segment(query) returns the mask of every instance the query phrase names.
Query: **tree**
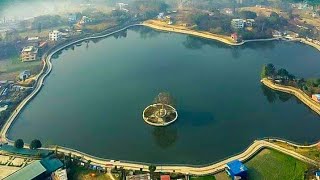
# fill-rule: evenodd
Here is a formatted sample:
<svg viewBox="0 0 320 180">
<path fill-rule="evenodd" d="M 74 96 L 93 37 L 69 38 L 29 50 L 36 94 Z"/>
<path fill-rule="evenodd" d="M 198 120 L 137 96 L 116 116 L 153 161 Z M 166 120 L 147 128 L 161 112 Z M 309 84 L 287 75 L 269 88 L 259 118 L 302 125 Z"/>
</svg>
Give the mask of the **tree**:
<svg viewBox="0 0 320 180">
<path fill-rule="evenodd" d="M 274 76 L 276 70 L 274 65 L 270 63 L 266 65 L 266 75 L 269 76 Z"/>
<path fill-rule="evenodd" d="M 154 165 L 150 165 L 148 169 L 149 169 L 150 173 L 154 173 L 156 169 L 156 166 Z"/>
<path fill-rule="evenodd" d="M 282 68 L 278 70 L 277 75 L 281 77 L 288 77 L 289 74 L 287 70 Z"/>
<path fill-rule="evenodd" d="M 42 29 L 42 26 L 40 22 L 39 22 L 37 27 L 38 33 L 41 33 Z"/>
<path fill-rule="evenodd" d="M 24 146 L 24 141 L 21 139 L 17 139 L 14 143 L 14 147 L 18 148 L 19 149 L 23 148 Z"/>
<path fill-rule="evenodd" d="M 266 65 L 263 65 L 262 71 L 261 74 L 261 79 L 266 77 L 267 76 L 266 71 Z"/>
<path fill-rule="evenodd" d="M 241 11 L 239 14 L 241 18 L 248 19 L 255 19 L 257 16 L 258 15 L 254 12 L 250 11 Z"/>
<path fill-rule="evenodd" d="M 170 94 L 166 92 L 163 92 L 159 93 L 157 97 L 156 97 L 154 101 L 155 103 L 159 103 L 163 104 L 172 105 L 174 104 L 173 99 L 170 95 Z"/>
<path fill-rule="evenodd" d="M 41 141 L 37 139 L 33 140 L 32 141 L 30 144 L 30 149 L 37 149 L 42 147 Z"/>
</svg>

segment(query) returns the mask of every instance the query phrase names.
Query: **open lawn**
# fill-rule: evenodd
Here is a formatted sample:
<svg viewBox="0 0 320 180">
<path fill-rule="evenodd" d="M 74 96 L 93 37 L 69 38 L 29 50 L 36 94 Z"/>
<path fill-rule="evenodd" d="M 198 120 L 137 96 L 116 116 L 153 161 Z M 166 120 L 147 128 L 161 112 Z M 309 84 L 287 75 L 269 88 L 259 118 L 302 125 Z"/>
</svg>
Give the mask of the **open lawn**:
<svg viewBox="0 0 320 180">
<path fill-rule="evenodd" d="M 252 159 L 245 163 L 249 170 L 248 173 L 249 179 L 271 179 L 292 180 L 297 180 L 304 179 L 304 173 L 308 168 L 308 164 L 300 161 L 292 157 L 279 152 L 274 150 L 264 149 L 258 154 L 252 158 Z"/>
<path fill-rule="evenodd" d="M 190 180 L 216 180 L 215 176 L 211 175 L 207 175 L 205 176 L 192 176 L 191 175 Z"/>
<path fill-rule="evenodd" d="M 69 177 L 70 179 L 79 180 L 119 180 L 119 176 L 114 174 L 113 173 L 111 178 L 111 174 L 105 173 L 99 173 L 98 171 L 87 169 L 83 167 L 79 166 L 76 166 L 72 168 L 72 173 L 70 173 L 71 177 Z"/>
<path fill-rule="evenodd" d="M 21 62 L 21 61 L 18 56 L 14 57 L 13 57 L 10 59 L 0 61 L 0 80 L 15 80 L 15 79 L 19 74 L 21 72 L 24 70 L 30 70 L 32 74 L 33 75 L 39 73 L 42 67 L 42 61 L 38 60 L 29 62 Z"/>
</svg>

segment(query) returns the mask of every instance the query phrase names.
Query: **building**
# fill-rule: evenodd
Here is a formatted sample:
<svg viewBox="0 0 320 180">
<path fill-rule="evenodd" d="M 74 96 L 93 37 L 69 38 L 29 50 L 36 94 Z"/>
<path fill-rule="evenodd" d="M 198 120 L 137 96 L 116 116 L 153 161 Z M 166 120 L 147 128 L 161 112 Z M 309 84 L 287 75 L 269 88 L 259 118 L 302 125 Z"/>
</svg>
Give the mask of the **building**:
<svg viewBox="0 0 320 180">
<path fill-rule="evenodd" d="M 252 27 L 254 25 L 255 21 L 254 19 L 246 19 L 245 21 L 245 25 L 248 27 Z"/>
<path fill-rule="evenodd" d="M 31 75 L 31 74 L 30 70 L 25 70 L 19 74 L 19 78 L 20 80 L 24 80 L 30 77 Z"/>
<path fill-rule="evenodd" d="M 222 13 L 229 15 L 233 15 L 233 10 L 230 8 L 224 8 L 222 11 Z"/>
<path fill-rule="evenodd" d="M 48 47 L 48 43 L 45 41 L 41 42 L 40 41 L 38 48 L 39 46 L 39 57 L 42 56 Z"/>
<path fill-rule="evenodd" d="M 274 30 L 272 33 L 273 37 L 278 38 L 282 37 L 282 33 L 280 31 Z"/>
<path fill-rule="evenodd" d="M 69 23 L 73 23 L 77 22 L 77 14 L 73 13 L 72 13 L 68 15 L 68 21 Z"/>
<path fill-rule="evenodd" d="M 320 171 L 317 171 L 315 172 L 316 180 L 320 180 Z"/>
<path fill-rule="evenodd" d="M 9 105 L 5 105 L 1 106 L 0 104 L 0 112 L 7 110 L 8 106 Z"/>
<path fill-rule="evenodd" d="M 60 169 L 56 170 L 54 173 L 53 172 L 51 176 L 52 180 L 68 180 L 67 176 L 67 172 L 66 169 Z"/>
<path fill-rule="evenodd" d="M 170 175 L 161 175 L 160 178 L 162 180 L 170 180 L 170 178 L 171 180 Z"/>
<path fill-rule="evenodd" d="M 164 19 L 164 13 L 162 13 L 164 12 L 160 13 L 157 15 L 157 19 L 162 20 Z"/>
<path fill-rule="evenodd" d="M 49 40 L 52 41 L 56 41 L 60 40 L 61 36 L 60 31 L 56 30 L 52 30 L 54 31 L 49 32 Z"/>
<path fill-rule="evenodd" d="M 244 28 L 245 22 L 245 20 L 241 19 L 232 19 L 231 24 L 232 27 L 236 29 L 240 29 Z"/>
<path fill-rule="evenodd" d="M 37 60 L 38 54 L 38 48 L 37 48 L 33 46 L 27 46 L 26 48 L 25 46 L 21 52 L 21 60 L 24 62 L 28 61 L 32 61 Z"/>
<path fill-rule="evenodd" d="M 232 35 L 231 33 L 231 38 L 236 42 L 240 41 L 239 40 L 238 34 L 237 33 L 233 33 Z"/>
<path fill-rule="evenodd" d="M 27 42 L 29 46 L 33 46 L 37 47 L 38 46 L 40 41 L 39 37 L 28 37 Z"/>
<path fill-rule="evenodd" d="M 248 171 L 247 167 L 238 160 L 233 160 L 235 161 L 232 161 L 228 163 L 227 162 L 227 167 L 226 171 L 228 175 L 233 179 L 231 180 L 240 179 L 246 179 L 247 175 L 247 169 Z"/>
<path fill-rule="evenodd" d="M 151 174 L 140 174 L 138 175 L 134 175 L 126 176 L 126 180 L 151 180 L 150 175 Z"/>
<path fill-rule="evenodd" d="M 319 103 L 320 103 L 320 94 L 313 94 L 312 97 L 313 100 Z"/>
<path fill-rule="evenodd" d="M 52 173 L 63 166 L 63 163 L 59 160 L 55 158 L 48 157 L 41 160 L 37 160 L 33 162 L 19 170 L 8 176 L 3 179 L 8 180 L 21 180 L 40 179 L 46 179 L 46 178 L 51 176 Z"/>
</svg>

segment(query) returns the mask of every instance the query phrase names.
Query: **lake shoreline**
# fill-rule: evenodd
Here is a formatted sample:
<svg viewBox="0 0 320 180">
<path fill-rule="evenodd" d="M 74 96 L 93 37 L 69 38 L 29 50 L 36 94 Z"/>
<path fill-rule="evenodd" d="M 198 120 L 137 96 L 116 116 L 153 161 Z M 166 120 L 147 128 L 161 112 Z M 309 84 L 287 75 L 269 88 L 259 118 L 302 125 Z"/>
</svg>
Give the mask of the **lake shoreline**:
<svg viewBox="0 0 320 180">
<path fill-rule="evenodd" d="M 39 75 L 37 81 L 37 85 L 32 93 L 20 103 L 16 110 L 12 113 L 10 117 L 2 128 L 1 131 L 1 137 L 6 142 L 13 143 L 13 141 L 9 139 L 8 140 L 7 134 L 14 121 L 24 107 L 32 98 L 36 96 L 36 94 L 40 91 L 42 86 L 45 79 L 50 73 L 52 69 L 51 59 L 53 55 L 67 47 L 83 41 L 100 38 L 106 37 L 118 32 L 125 30 L 131 27 L 140 26 L 147 26 L 143 24 L 133 24 L 119 30 L 104 35 L 98 36 L 87 37 L 76 41 L 71 42 L 63 46 L 59 47 L 48 55 L 48 57 L 44 60 L 45 62 L 45 67 L 47 67 L 47 69 L 44 68 Z M 68 148 L 65 148 L 61 151 L 73 152 Z M 258 40 L 261 41 L 270 41 L 268 40 Z M 85 153 L 80 152 L 84 155 Z M 77 150 L 72 150 L 75 151 Z M 81 151 L 76 151 L 79 152 Z"/>
<path fill-rule="evenodd" d="M 169 25 L 164 23 L 160 23 L 157 21 L 153 20 L 143 21 L 142 25 L 153 29 L 162 31 L 171 32 L 190 35 L 198 37 L 216 41 L 232 46 L 240 46 L 246 44 L 244 43 L 253 42 L 260 42 L 269 41 L 282 40 L 292 42 L 299 42 L 310 46 L 320 51 L 320 45 L 314 43 L 306 40 L 305 38 L 294 38 L 290 40 L 279 37 L 270 38 L 262 39 L 256 39 L 244 40 L 241 42 L 234 42 L 232 38 L 228 36 L 210 33 L 211 32 L 201 31 L 196 31 L 185 27 L 173 25 Z"/>
<path fill-rule="evenodd" d="M 272 82 L 272 81 L 265 78 L 263 78 L 260 82 L 269 88 L 278 91 L 294 95 L 296 97 L 308 107 L 319 115 L 320 115 L 320 103 L 318 103 L 316 102 L 301 90 L 290 86 L 279 85 Z"/>
</svg>

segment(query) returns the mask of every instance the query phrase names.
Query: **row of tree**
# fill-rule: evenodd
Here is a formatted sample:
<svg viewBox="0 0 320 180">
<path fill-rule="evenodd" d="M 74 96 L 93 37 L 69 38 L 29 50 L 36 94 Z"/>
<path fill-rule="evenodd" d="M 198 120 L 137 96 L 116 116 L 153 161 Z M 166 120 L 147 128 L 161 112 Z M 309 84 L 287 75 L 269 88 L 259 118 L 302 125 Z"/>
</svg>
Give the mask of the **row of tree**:
<svg viewBox="0 0 320 180">
<path fill-rule="evenodd" d="M 37 149 L 42 147 L 42 144 L 40 140 L 36 139 L 35 139 L 31 141 L 29 148 L 32 149 Z M 19 148 L 17 149 L 22 149 L 24 146 L 24 141 L 21 139 L 17 139 L 14 143 L 14 147 Z"/>
<path fill-rule="evenodd" d="M 263 66 L 261 74 L 261 78 L 264 78 L 269 77 L 273 79 L 277 78 L 281 79 L 290 80 L 294 80 L 296 77 L 288 72 L 286 69 L 282 68 L 281 68 L 277 70 L 273 64 L 269 63 L 269 64 Z"/>
</svg>

